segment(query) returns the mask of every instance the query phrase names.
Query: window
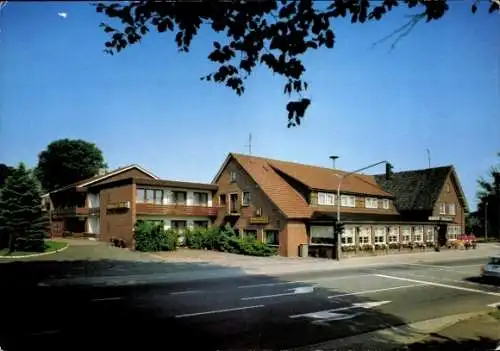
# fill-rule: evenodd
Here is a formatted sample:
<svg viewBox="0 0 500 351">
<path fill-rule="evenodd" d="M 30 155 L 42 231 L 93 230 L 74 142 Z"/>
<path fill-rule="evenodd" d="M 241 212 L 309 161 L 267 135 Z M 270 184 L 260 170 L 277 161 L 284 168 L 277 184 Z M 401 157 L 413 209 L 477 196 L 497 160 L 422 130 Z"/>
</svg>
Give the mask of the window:
<svg viewBox="0 0 500 351">
<path fill-rule="evenodd" d="M 193 197 L 194 205 L 197 206 L 208 206 L 208 194 L 204 192 L 195 192 L 193 193 Z"/>
<path fill-rule="evenodd" d="M 341 195 L 341 206 L 346 207 L 355 207 L 355 196 L 345 195 Z"/>
<path fill-rule="evenodd" d="M 344 229 L 344 233 L 342 233 L 341 242 L 341 244 L 346 245 L 350 245 L 354 244 L 355 232 L 355 227 L 351 226 L 346 226 Z"/>
<path fill-rule="evenodd" d="M 454 202 L 453 204 L 449 204 L 448 207 L 448 214 L 453 216 L 456 215 L 456 208 Z"/>
<path fill-rule="evenodd" d="M 311 226 L 310 230 L 311 238 L 311 242 L 314 244 L 333 244 L 334 236 L 333 228 L 330 224 L 330 226 Z"/>
<path fill-rule="evenodd" d="M 265 242 L 269 245 L 279 245 L 279 231 L 277 230 L 266 230 L 265 233 Z"/>
<path fill-rule="evenodd" d="M 378 208 L 378 199 L 374 198 L 366 198 L 365 201 L 365 207 L 368 208 Z"/>
<path fill-rule="evenodd" d="M 388 199 L 384 199 L 382 200 L 383 208 L 384 209 L 389 209 L 390 207 L 390 200 Z"/>
<path fill-rule="evenodd" d="M 242 199 L 242 206 L 250 206 L 250 192 L 243 192 Z"/>
<path fill-rule="evenodd" d="M 360 228 L 359 239 L 360 244 L 367 244 L 371 243 L 371 228 L 367 226 Z"/>
<path fill-rule="evenodd" d="M 423 241 L 423 237 L 424 231 L 423 226 L 415 226 L 414 229 L 414 241 L 417 242 L 421 242 Z"/>
<path fill-rule="evenodd" d="M 193 224 L 194 228 L 202 228 L 207 229 L 208 227 L 208 221 L 196 220 L 192 222 L 194 223 Z"/>
<path fill-rule="evenodd" d="M 449 193 L 451 189 L 450 190 L 450 186 L 448 183 L 446 186 L 446 192 L 448 192 Z"/>
<path fill-rule="evenodd" d="M 383 226 L 377 226 L 375 229 L 375 243 L 385 243 L 386 239 L 385 241 L 386 228 Z"/>
<path fill-rule="evenodd" d="M 405 243 L 410 242 L 411 240 L 411 227 L 407 226 L 403 226 L 405 227 L 402 227 L 402 242 Z"/>
<path fill-rule="evenodd" d="M 244 236 L 249 237 L 253 237 L 251 238 L 257 239 L 257 231 L 255 230 L 245 229 L 244 232 Z"/>
<path fill-rule="evenodd" d="M 335 195 L 330 193 L 327 193 L 321 192 L 319 193 L 318 194 L 318 204 L 321 205 L 334 205 L 335 203 Z"/>
<path fill-rule="evenodd" d="M 145 189 L 136 188 L 136 202 L 139 203 L 143 203 L 145 200 Z"/>
<path fill-rule="evenodd" d="M 174 203 L 178 205 L 185 205 L 186 203 L 186 192 L 182 191 L 174 191 L 173 193 L 174 201 L 175 199 Z"/>
<path fill-rule="evenodd" d="M 149 203 L 154 203 L 154 190 L 150 189 L 147 189 L 146 192 L 146 202 Z"/>
<path fill-rule="evenodd" d="M 229 180 L 232 184 L 232 182 L 236 182 L 236 172 L 232 171 L 230 171 L 229 176 Z"/>
<path fill-rule="evenodd" d="M 161 206 L 163 199 L 163 191 L 161 190 L 155 190 L 154 193 L 154 203 L 156 204 L 160 204 Z"/>
<path fill-rule="evenodd" d="M 171 223 L 171 228 L 175 230 L 182 230 L 186 229 L 187 225 L 187 222 L 184 220 L 172 220 Z"/>
<path fill-rule="evenodd" d="M 441 203 L 440 206 L 439 212 L 441 215 L 445 215 L 446 213 L 446 205 L 445 203 Z"/>
<path fill-rule="evenodd" d="M 429 242 L 433 242 L 434 240 L 434 231 L 433 227 L 427 227 L 426 234 L 426 241 Z"/>
<path fill-rule="evenodd" d="M 389 229 L 388 243 L 395 243 L 399 242 L 399 227 L 397 226 L 391 226 Z"/>
<path fill-rule="evenodd" d="M 447 236 L 448 240 L 456 240 L 460 234 L 461 230 L 461 227 L 458 225 L 448 225 L 447 230 Z"/>
<path fill-rule="evenodd" d="M 224 194 L 220 194 L 219 197 L 219 205 L 222 206 L 226 206 L 226 195 Z"/>
</svg>

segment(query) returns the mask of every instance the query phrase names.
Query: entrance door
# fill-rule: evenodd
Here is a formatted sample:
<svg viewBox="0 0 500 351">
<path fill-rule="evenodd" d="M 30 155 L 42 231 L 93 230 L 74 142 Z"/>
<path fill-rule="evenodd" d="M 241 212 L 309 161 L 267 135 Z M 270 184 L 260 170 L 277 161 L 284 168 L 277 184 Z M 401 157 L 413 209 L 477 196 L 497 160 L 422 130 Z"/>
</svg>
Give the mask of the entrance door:
<svg viewBox="0 0 500 351">
<path fill-rule="evenodd" d="M 443 224 L 439 224 L 441 225 L 438 225 L 438 244 L 440 247 L 446 245 L 447 240 L 446 235 L 447 229 L 447 225 Z"/>
</svg>

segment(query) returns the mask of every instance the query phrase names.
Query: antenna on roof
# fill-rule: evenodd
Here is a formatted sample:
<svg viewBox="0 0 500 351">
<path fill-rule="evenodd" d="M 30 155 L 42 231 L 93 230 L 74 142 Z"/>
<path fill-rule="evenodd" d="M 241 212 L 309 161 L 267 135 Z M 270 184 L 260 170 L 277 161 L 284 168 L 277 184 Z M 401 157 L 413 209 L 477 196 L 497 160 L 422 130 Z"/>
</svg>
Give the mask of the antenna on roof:
<svg viewBox="0 0 500 351">
<path fill-rule="evenodd" d="M 252 135 L 250 132 L 248 140 L 248 144 L 244 146 L 248 147 L 248 152 L 251 157 L 252 151 Z"/>
<path fill-rule="evenodd" d="M 336 158 L 337 159 L 340 157 L 338 156 L 333 155 L 328 157 L 332 160 L 333 164 L 333 169 L 335 169 Z"/>
<path fill-rule="evenodd" d="M 431 168 L 431 157 L 430 150 L 427 148 L 426 150 L 428 162 L 428 168 Z"/>
</svg>

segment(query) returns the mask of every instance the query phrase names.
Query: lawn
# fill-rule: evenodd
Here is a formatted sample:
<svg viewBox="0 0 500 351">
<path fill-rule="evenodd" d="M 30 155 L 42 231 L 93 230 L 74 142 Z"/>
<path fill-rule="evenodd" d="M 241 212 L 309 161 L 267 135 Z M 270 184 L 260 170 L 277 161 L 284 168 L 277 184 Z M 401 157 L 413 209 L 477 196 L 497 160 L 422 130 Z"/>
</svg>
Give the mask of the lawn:
<svg viewBox="0 0 500 351">
<path fill-rule="evenodd" d="M 495 311 L 490 313 L 490 317 L 491 316 L 496 319 L 500 320 L 500 307 L 498 307 Z"/>
<path fill-rule="evenodd" d="M 67 243 L 54 241 L 46 241 L 45 244 L 45 249 L 43 253 L 46 253 L 55 251 L 59 250 L 63 248 L 67 245 Z M 0 256 L 8 257 L 9 256 L 23 256 L 35 254 L 39 254 L 41 252 L 33 252 L 15 251 L 9 254 L 7 249 L 3 249 L 1 250 L 0 251 Z"/>
</svg>

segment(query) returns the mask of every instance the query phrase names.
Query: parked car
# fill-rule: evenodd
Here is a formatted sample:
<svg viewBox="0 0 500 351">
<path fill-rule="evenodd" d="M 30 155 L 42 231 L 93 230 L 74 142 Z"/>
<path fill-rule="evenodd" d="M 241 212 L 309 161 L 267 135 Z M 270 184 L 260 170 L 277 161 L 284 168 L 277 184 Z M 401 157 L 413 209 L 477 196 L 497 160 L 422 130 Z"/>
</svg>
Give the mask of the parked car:
<svg viewBox="0 0 500 351">
<path fill-rule="evenodd" d="M 500 255 L 494 255 L 496 256 L 491 256 L 488 261 L 481 269 L 481 277 L 484 279 L 489 279 L 500 280 Z"/>
</svg>

